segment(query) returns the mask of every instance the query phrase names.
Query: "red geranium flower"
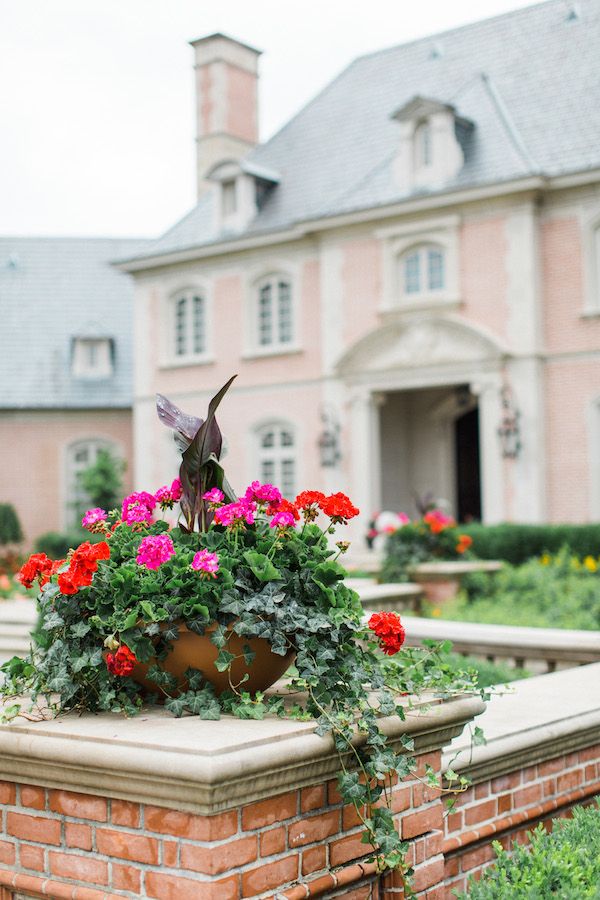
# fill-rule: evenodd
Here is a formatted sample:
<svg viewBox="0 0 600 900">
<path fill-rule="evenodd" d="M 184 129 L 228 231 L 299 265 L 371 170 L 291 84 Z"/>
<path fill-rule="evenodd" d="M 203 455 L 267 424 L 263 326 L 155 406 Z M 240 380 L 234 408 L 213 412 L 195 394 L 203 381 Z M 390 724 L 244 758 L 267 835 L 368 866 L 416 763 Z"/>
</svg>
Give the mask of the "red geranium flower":
<svg viewBox="0 0 600 900">
<path fill-rule="evenodd" d="M 270 504 L 267 508 L 267 515 L 272 516 L 280 512 L 287 512 L 292 514 L 295 521 L 299 521 L 300 517 L 296 505 L 283 497 L 281 500 L 274 504 Z"/>
<path fill-rule="evenodd" d="M 136 655 L 125 645 L 121 645 L 115 653 L 108 653 L 106 657 L 106 663 L 108 671 L 114 675 L 121 676 L 127 676 L 131 674 L 137 661 Z"/>
<path fill-rule="evenodd" d="M 48 576 L 51 572 L 53 564 L 45 553 L 32 554 L 27 561 L 21 568 L 18 574 L 19 579 L 24 586 L 28 589 L 32 587 L 34 581 L 38 578 L 47 580 Z"/>
<path fill-rule="evenodd" d="M 94 573 L 98 567 L 98 560 L 110 558 L 110 549 L 107 543 L 103 541 L 96 544 L 85 542 L 78 547 L 71 555 L 69 569 L 65 572 L 59 574 L 58 583 L 61 593 L 68 595 L 76 594 L 81 587 L 91 586 Z"/>
<path fill-rule="evenodd" d="M 320 504 L 321 510 L 335 523 L 344 523 L 359 514 L 359 509 L 355 507 L 345 494 L 338 492 L 323 499 Z"/>
<path fill-rule="evenodd" d="M 463 554 L 472 545 L 473 541 L 472 537 L 468 535 L 464 534 L 460 534 L 459 537 L 458 542 L 456 546 L 456 550 L 459 554 Z"/>
<path fill-rule="evenodd" d="M 399 651 L 405 639 L 406 634 L 405 630 L 397 613 L 391 612 L 381 612 L 379 613 L 373 613 L 369 620 L 368 625 L 369 629 L 379 638 L 381 650 L 388 655 L 393 655 Z"/>
<path fill-rule="evenodd" d="M 304 509 L 309 506 L 320 505 L 326 498 L 325 494 L 319 491 L 302 491 L 296 498 L 296 506 L 300 509 Z"/>
</svg>

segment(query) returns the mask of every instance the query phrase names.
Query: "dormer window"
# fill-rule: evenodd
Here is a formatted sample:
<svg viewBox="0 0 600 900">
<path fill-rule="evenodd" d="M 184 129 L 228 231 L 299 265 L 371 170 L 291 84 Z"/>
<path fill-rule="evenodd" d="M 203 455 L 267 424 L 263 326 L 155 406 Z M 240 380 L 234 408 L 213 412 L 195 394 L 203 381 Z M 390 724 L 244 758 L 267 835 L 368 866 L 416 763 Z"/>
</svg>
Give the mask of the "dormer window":
<svg viewBox="0 0 600 900">
<path fill-rule="evenodd" d="M 231 180 L 224 181 L 221 186 L 221 198 L 223 219 L 226 219 L 236 213 L 237 209 L 237 196 L 236 183 L 235 179 L 229 179 Z"/>
<path fill-rule="evenodd" d="M 432 164 L 432 130 L 429 121 L 422 121 L 417 126 L 415 130 L 414 140 L 415 168 L 420 169 L 428 167 Z"/>
<path fill-rule="evenodd" d="M 113 375 L 113 363 L 112 340 L 108 338 L 95 338 L 79 337 L 74 339 L 72 357 L 72 373 L 74 377 L 91 380 L 107 378 Z"/>
</svg>

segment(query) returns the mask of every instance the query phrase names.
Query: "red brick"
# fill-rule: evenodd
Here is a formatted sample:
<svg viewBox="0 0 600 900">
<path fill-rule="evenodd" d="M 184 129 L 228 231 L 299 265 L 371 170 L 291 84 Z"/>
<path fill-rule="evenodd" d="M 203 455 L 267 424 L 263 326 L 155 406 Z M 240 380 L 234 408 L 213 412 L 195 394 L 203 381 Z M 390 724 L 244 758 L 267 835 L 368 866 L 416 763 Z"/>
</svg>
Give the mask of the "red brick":
<svg viewBox="0 0 600 900">
<path fill-rule="evenodd" d="M 523 768 L 521 772 L 521 780 L 524 785 L 531 782 L 536 780 L 538 777 L 538 770 L 536 765 Z"/>
<path fill-rule="evenodd" d="M 541 800 L 542 794 L 542 785 L 539 783 L 533 784 L 520 790 L 515 791 L 513 795 L 513 805 L 515 809 L 524 808 L 537 803 Z"/>
<path fill-rule="evenodd" d="M 584 778 L 586 782 L 592 782 L 596 780 L 598 771 L 598 764 L 591 764 L 584 767 Z"/>
<path fill-rule="evenodd" d="M 330 866 L 338 866 L 351 860 L 360 858 L 372 851 L 371 845 L 367 844 L 361 842 L 362 832 L 359 832 L 336 841 L 329 845 L 329 852 Z"/>
<path fill-rule="evenodd" d="M 344 900 L 370 900 L 373 896 L 373 885 L 370 883 L 354 889 L 354 890 L 345 891 L 343 895 Z"/>
<path fill-rule="evenodd" d="M 242 829 L 246 831 L 256 829 L 289 819 L 296 815 L 298 803 L 298 795 L 296 791 L 282 794 L 248 805 L 242 809 Z"/>
<path fill-rule="evenodd" d="M 497 802 L 495 798 L 466 809 L 464 812 L 465 820 L 465 827 L 486 821 L 495 817 L 497 808 Z"/>
<path fill-rule="evenodd" d="M 157 900 L 239 900 L 239 876 L 235 875 L 215 882 L 206 883 L 192 880 L 175 875 L 167 875 L 157 872 L 148 871 L 145 876 L 146 895 Z"/>
<path fill-rule="evenodd" d="M 556 778 L 548 778 L 542 782 L 543 797 L 554 796 L 556 793 Z"/>
<path fill-rule="evenodd" d="M 426 771 L 426 767 L 429 766 L 437 773 L 439 773 L 441 769 L 441 751 L 435 751 L 430 753 L 417 757 L 417 767 L 414 773 L 419 777 L 425 777 Z"/>
<path fill-rule="evenodd" d="M 110 819 L 113 824 L 133 828 L 138 828 L 140 823 L 140 805 L 128 801 L 113 799 L 111 802 L 111 814 Z"/>
<path fill-rule="evenodd" d="M 490 792 L 490 788 L 489 783 L 484 782 L 475 786 L 475 799 L 478 800 L 483 799 L 489 796 Z"/>
<path fill-rule="evenodd" d="M 300 795 L 300 812 L 303 813 L 321 808 L 326 805 L 326 795 L 325 784 L 302 788 Z"/>
<path fill-rule="evenodd" d="M 141 871 L 130 865 L 123 865 L 112 862 L 112 887 L 116 890 L 128 891 L 138 896 L 142 896 L 141 891 Z"/>
<path fill-rule="evenodd" d="M 413 889 L 416 891 L 421 891 L 438 884 L 443 881 L 444 875 L 444 860 L 440 859 L 418 867 L 415 871 L 412 882 Z"/>
<path fill-rule="evenodd" d="M 402 818 L 402 836 L 404 839 L 418 836 L 430 831 L 443 829 L 443 809 L 441 804 L 437 804 L 429 808 L 411 813 Z"/>
<path fill-rule="evenodd" d="M 361 815 L 366 818 L 366 809 L 363 805 L 359 813 L 354 805 L 345 805 L 342 810 L 342 831 L 347 831 L 356 827 L 362 824 Z"/>
<path fill-rule="evenodd" d="M 298 855 L 291 855 L 277 861 L 260 866 L 242 873 L 242 898 L 253 898 L 264 892 L 280 887 L 296 880 L 298 876 Z"/>
<path fill-rule="evenodd" d="M 290 849 L 301 846 L 322 841 L 335 834 L 340 830 L 340 815 L 338 810 L 334 810 L 329 812 L 318 814 L 314 816 L 294 823 L 288 827 L 288 845 Z"/>
<path fill-rule="evenodd" d="M 440 831 L 430 833 L 425 840 L 425 857 L 429 859 L 442 853 L 442 850 L 444 838 L 444 832 L 440 830 Z"/>
<path fill-rule="evenodd" d="M 327 783 L 327 800 L 329 805 L 337 805 L 343 803 L 342 798 L 339 792 L 337 780 L 332 780 Z"/>
<path fill-rule="evenodd" d="M 24 784 L 20 786 L 20 801 L 22 806 L 33 808 L 40 810 L 44 810 L 46 805 L 46 793 L 45 789 L 37 786 L 27 785 Z"/>
<path fill-rule="evenodd" d="M 498 808 L 498 814 L 502 814 L 508 812 L 512 807 L 512 795 L 508 793 L 501 795 L 497 798 Z"/>
<path fill-rule="evenodd" d="M 107 799 L 85 794 L 60 790 L 49 790 L 49 808 L 53 811 L 63 815 L 103 822 L 107 820 Z"/>
<path fill-rule="evenodd" d="M 427 803 L 437 800 L 441 795 L 440 788 L 418 782 L 413 785 L 412 792 L 412 804 L 413 808 L 417 808 Z"/>
<path fill-rule="evenodd" d="M 16 786 L 12 782 L 0 781 L 0 805 L 15 805 L 16 799 Z"/>
<path fill-rule="evenodd" d="M 84 824 L 74 823 L 65 823 L 65 840 L 68 847 L 78 848 L 84 850 L 91 850 L 92 846 L 92 830 L 90 826 Z"/>
<path fill-rule="evenodd" d="M 302 854 L 301 870 L 303 875 L 315 874 L 326 868 L 326 846 L 317 846 L 306 850 Z"/>
<path fill-rule="evenodd" d="M 54 875 L 61 878 L 67 878 L 95 885 L 108 885 L 108 864 L 89 855 L 73 855 L 55 851 L 50 851 L 49 856 L 49 862 L 50 872 Z"/>
<path fill-rule="evenodd" d="M 0 862 L 9 865 L 14 865 L 16 856 L 16 845 L 13 843 L 8 841 L 0 840 Z"/>
<path fill-rule="evenodd" d="M 391 809 L 393 814 L 405 811 L 410 807 L 411 799 L 411 787 L 404 787 L 402 788 L 398 788 L 393 791 L 392 796 Z M 436 795 L 439 796 L 439 790 Z"/>
<path fill-rule="evenodd" d="M 98 852 L 105 855 L 153 865 L 159 864 L 159 842 L 155 838 L 143 835 L 137 835 L 110 829 L 96 829 L 96 843 Z"/>
<path fill-rule="evenodd" d="M 181 844 L 180 865 L 182 869 L 209 875 L 220 874 L 231 869 L 254 861 L 257 857 L 257 835 L 252 835 L 239 840 L 233 841 L 210 848 L 202 847 L 189 844 Z"/>
<path fill-rule="evenodd" d="M 32 815 L 7 812 L 7 835 L 35 842 L 57 845 L 61 844 L 60 830 L 61 826 L 59 821 Z"/>
<path fill-rule="evenodd" d="M 179 865 L 178 860 L 178 856 L 179 842 L 171 841 L 162 841 L 162 864 L 168 867 L 176 867 Z"/>
<path fill-rule="evenodd" d="M 461 868 L 462 872 L 469 872 L 495 857 L 495 853 L 491 844 L 486 844 L 473 850 L 466 852 L 461 855 Z"/>
<path fill-rule="evenodd" d="M 564 757 L 561 756 L 545 762 L 538 765 L 538 771 L 540 776 L 551 775 L 564 771 L 565 766 L 564 763 Z"/>
<path fill-rule="evenodd" d="M 511 773 L 492 779 L 491 784 L 491 788 L 492 794 L 496 794 L 510 790 L 511 790 L 521 785 L 521 774 L 520 771 Z"/>
<path fill-rule="evenodd" d="M 457 856 L 446 856 L 445 861 L 445 865 L 444 870 L 446 879 L 450 878 L 458 874 L 459 870 L 459 860 Z"/>
<path fill-rule="evenodd" d="M 600 745 L 595 745 L 595 746 L 583 749 L 579 751 L 579 762 L 587 762 L 595 760 L 600 760 Z"/>
<path fill-rule="evenodd" d="M 285 827 L 279 827 L 263 832 L 260 836 L 260 856 L 265 857 L 281 853 L 286 849 L 286 831 Z"/>
<path fill-rule="evenodd" d="M 192 840 L 212 841 L 226 839 L 237 832 L 237 810 L 212 816 L 200 816 L 178 811 L 152 806 L 146 806 L 144 817 L 145 828 L 150 831 L 156 832 L 175 837 L 183 837 Z"/>
<path fill-rule="evenodd" d="M 580 785 L 583 779 L 583 773 L 581 769 L 578 769 L 571 771 L 557 777 L 557 791 L 559 794 L 571 790 Z"/>
<path fill-rule="evenodd" d="M 447 817 L 446 824 L 446 828 L 447 832 L 452 832 L 461 830 L 463 826 L 463 815 L 462 811 L 450 813 Z"/>
<path fill-rule="evenodd" d="M 19 851 L 20 865 L 21 868 L 33 870 L 41 872 L 45 871 L 45 859 L 44 857 L 45 851 L 43 847 L 32 845 L 22 844 Z M 13 849 L 13 858 L 14 856 L 14 847 Z"/>
</svg>

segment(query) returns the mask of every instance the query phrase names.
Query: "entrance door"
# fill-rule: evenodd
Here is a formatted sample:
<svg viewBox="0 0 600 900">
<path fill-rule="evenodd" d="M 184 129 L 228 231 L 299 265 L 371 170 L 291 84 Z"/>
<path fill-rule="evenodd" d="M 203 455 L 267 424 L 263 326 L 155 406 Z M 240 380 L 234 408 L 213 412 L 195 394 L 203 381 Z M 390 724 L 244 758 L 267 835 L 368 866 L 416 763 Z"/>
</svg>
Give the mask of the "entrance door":
<svg viewBox="0 0 600 900">
<path fill-rule="evenodd" d="M 458 522 L 478 521 L 481 519 L 481 495 L 479 441 L 479 412 L 476 408 L 458 417 L 455 421 L 455 450 L 457 487 L 456 491 Z"/>
</svg>

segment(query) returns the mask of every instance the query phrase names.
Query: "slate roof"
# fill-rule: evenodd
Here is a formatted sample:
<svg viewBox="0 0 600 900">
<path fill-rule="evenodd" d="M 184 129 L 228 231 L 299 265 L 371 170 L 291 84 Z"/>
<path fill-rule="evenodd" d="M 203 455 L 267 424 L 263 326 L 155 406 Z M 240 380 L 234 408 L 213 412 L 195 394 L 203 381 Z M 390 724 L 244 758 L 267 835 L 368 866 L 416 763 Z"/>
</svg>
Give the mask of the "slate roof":
<svg viewBox="0 0 600 900">
<path fill-rule="evenodd" d="M 279 172 L 281 181 L 247 229 L 246 234 L 281 230 L 303 220 L 390 204 L 407 198 L 393 182 L 392 165 L 399 139 L 399 125 L 390 116 L 417 94 L 456 106 L 457 114 L 475 123 L 466 148 L 466 163 L 454 182 L 446 184 L 443 190 L 497 183 L 532 174 L 554 175 L 600 167 L 600 0 L 578 0 L 579 17 L 570 17 L 568 0 L 550 1 L 358 58 L 270 140 L 250 151 L 247 161 Z M 162 254 L 222 240 L 226 236 L 215 233 L 210 191 L 191 212 L 161 237 L 147 245 L 142 256 Z"/>
<path fill-rule="evenodd" d="M 146 242 L 132 239 L 76 238 L 0 237 L 0 409 L 49 408 L 120 408 L 132 406 L 132 323 L 133 280 L 110 265 L 115 258 L 138 252 Z M 72 338 L 77 337 L 110 336 L 115 342 L 114 374 L 109 378 L 100 380 L 78 379 L 71 375 Z"/>
</svg>

